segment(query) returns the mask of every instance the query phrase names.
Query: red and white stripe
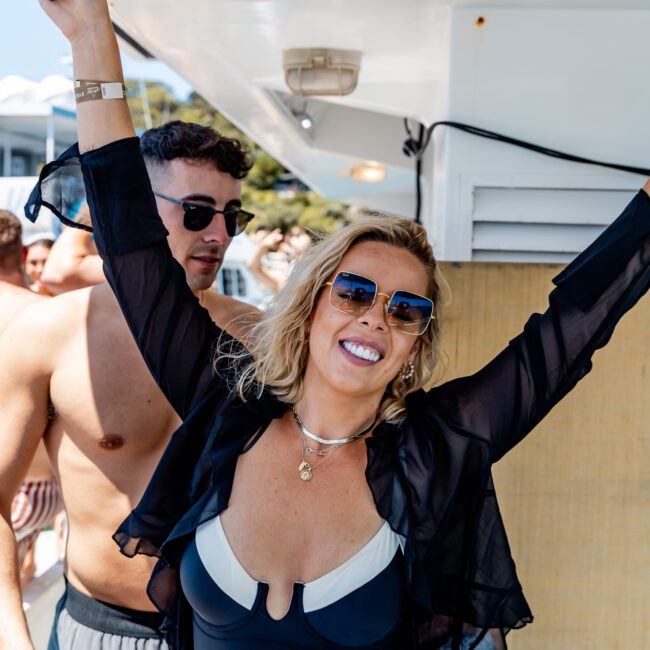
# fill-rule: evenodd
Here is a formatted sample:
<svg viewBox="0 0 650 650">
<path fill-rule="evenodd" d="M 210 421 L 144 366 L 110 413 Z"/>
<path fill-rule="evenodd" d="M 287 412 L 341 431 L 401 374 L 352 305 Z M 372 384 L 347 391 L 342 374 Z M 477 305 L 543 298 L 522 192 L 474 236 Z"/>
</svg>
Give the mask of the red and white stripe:
<svg viewBox="0 0 650 650">
<path fill-rule="evenodd" d="M 15 496 L 12 505 L 11 517 L 12 525 L 18 541 L 41 530 L 53 522 L 56 515 L 63 507 L 62 497 L 56 480 L 52 478 L 47 480 L 24 482 Z"/>
</svg>

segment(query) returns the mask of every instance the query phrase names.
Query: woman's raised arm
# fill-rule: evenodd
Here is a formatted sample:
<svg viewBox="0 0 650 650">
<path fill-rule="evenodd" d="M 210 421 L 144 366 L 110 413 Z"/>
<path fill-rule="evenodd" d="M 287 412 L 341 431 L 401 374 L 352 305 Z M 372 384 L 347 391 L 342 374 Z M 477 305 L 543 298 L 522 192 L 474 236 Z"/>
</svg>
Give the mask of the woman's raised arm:
<svg viewBox="0 0 650 650">
<path fill-rule="evenodd" d="M 41 6 L 70 42 L 72 48 L 74 79 L 121 83 L 124 81 L 118 45 L 110 17 L 106 0 L 39 0 Z M 127 104 L 123 99 L 79 102 L 77 109 L 77 123 L 79 147 L 80 153 L 84 153 L 115 141 L 134 136 L 135 133 Z"/>
<path fill-rule="evenodd" d="M 221 334 L 188 286 L 184 270 L 173 257 L 167 243 L 167 232 L 158 214 L 155 199 L 133 127 L 127 103 L 123 97 L 118 99 L 101 99 L 78 102 L 77 122 L 81 165 L 97 248 L 104 261 L 104 270 L 147 365 L 169 401 L 181 417 L 185 417 L 214 381 L 212 362 L 215 343 Z M 122 88 L 123 78 L 117 42 L 105 0 L 40 0 L 40 4 L 69 40 L 72 46 L 75 80 L 118 84 L 117 89 Z M 58 184 L 41 178 L 41 191 Z"/>
<path fill-rule="evenodd" d="M 517 443 L 591 370 L 593 353 L 608 342 L 618 321 L 650 288 L 650 196 L 641 190 L 619 217 L 582 253 L 554 279 L 556 287 L 549 296 L 549 308 L 542 314 L 533 314 L 520 334 L 492 361 L 474 375 L 460 378 L 433 389 L 423 398 L 424 406 L 433 405 L 456 429 L 489 442 L 493 460 L 497 460 Z"/>
</svg>

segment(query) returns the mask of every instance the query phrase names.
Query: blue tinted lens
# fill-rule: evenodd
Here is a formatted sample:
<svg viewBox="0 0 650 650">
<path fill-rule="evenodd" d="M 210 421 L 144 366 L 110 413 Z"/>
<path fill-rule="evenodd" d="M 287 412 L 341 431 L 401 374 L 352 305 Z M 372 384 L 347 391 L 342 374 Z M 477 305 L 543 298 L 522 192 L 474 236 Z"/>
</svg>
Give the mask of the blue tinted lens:
<svg viewBox="0 0 650 650">
<path fill-rule="evenodd" d="M 358 275 L 345 272 L 339 272 L 333 281 L 330 296 L 330 303 L 335 308 L 348 313 L 359 314 L 363 313 L 371 307 L 375 299 L 377 287 L 373 280 Z"/>
<path fill-rule="evenodd" d="M 399 290 L 394 293 L 387 307 L 387 322 L 391 325 L 396 327 L 402 331 L 412 334 L 420 334 L 424 332 L 431 319 L 433 311 L 433 305 L 432 301 L 424 297 L 408 292 Z"/>
</svg>

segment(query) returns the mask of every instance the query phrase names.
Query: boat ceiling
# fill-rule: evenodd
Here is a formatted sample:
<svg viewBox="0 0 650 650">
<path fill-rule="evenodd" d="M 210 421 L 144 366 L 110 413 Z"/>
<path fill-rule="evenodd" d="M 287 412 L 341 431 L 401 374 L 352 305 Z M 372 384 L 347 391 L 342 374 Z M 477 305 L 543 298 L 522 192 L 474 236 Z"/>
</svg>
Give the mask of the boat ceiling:
<svg viewBox="0 0 650 650">
<path fill-rule="evenodd" d="M 643 73 L 650 58 L 650 0 L 573 0 L 569 2 L 525 0 L 471 2 L 458 0 L 261 0 L 111 0 L 113 20 L 140 46 L 172 67 L 232 121 L 314 189 L 329 197 L 388 212 L 414 216 L 414 161 L 403 155 L 404 118 L 428 124 L 445 118 L 466 121 L 579 154 L 623 158 L 623 162 L 641 164 L 643 149 L 630 141 L 647 111 L 625 116 L 626 128 L 616 127 L 609 135 L 626 145 L 617 149 L 606 134 L 600 146 L 595 146 L 593 124 L 603 116 L 592 109 L 602 96 L 631 90 L 633 81 L 621 78 Z M 482 161 L 483 154 L 495 155 L 494 144 L 483 144 L 475 159 L 463 133 L 443 137 L 424 162 L 423 218 L 444 257 L 451 259 L 479 259 L 472 214 L 465 216 L 461 191 L 469 177 L 491 175 L 494 165 Z M 332 47 L 362 51 L 361 72 L 357 89 L 350 96 L 301 99 L 291 94 L 284 83 L 282 50 L 299 47 Z M 567 167 L 534 162 L 506 152 L 507 165 L 496 164 L 516 187 L 523 182 L 512 175 L 523 171 L 537 176 L 532 186 L 558 185 L 539 176 L 562 174 Z M 386 164 L 386 179 L 380 183 L 360 183 L 350 178 L 349 168 L 365 160 Z M 309 131 L 302 129 L 294 115 L 304 109 L 311 115 L 315 126 Z M 502 186 L 507 181 L 491 177 L 488 186 Z M 624 180 L 611 188 L 627 190 L 631 182 Z M 558 252 L 552 244 L 548 259 L 554 259 Z M 469 157 L 458 163 L 461 150 Z M 598 184 L 591 175 L 585 185 Z"/>
</svg>

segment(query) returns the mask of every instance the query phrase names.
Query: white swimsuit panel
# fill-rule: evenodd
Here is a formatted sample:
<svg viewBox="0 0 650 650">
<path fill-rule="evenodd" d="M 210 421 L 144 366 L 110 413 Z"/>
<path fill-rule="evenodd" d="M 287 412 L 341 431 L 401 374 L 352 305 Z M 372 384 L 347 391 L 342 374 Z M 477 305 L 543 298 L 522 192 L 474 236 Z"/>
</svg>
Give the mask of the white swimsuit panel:
<svg viewBox="0 0 650 650">
<path fill-rule="evenodd" d="M 364 585 L 378 575 L 390 564 L 402 542 L 401 537 L 390 528 L 388 522 L 384 522 L 381 528 L 362 548 L 346 561 L 328 573 L 308 583 L 304 583 L 303 598 L 303 608 L 306 613 L 318 610 L 335 602 Z M 247 573 L 235 555 L 225 534 L 219 515 L 201 525 L 196 530 L 196 544 L 199 556 L 208 573 L 222 591 L 239 604 L 247 609 L 252 610 L 258 591 L 258 582 Z"/>
</svg>

